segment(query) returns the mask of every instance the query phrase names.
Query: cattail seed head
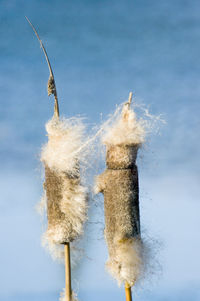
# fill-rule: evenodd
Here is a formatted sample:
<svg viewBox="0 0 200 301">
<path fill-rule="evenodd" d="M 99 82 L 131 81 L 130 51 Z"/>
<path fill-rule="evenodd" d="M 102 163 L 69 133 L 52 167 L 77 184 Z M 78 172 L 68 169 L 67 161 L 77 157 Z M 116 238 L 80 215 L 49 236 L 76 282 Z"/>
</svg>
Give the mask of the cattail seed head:
<svg viewBox="0 0 200 301">
<path fill-rule="evenodd" d="M 103 137 L 103 142 L 106 146 L 106 164 L 107 168 L 102 175 L 97 176 L 96 187 L 96 192 L 102 192 L 104 196 L 105 228 L 105 238 L 107 243 L 109 256 L 107 267 L 110 272 L 119 283 L 128 283 L 131 287 L 139 278 L 141 273 L 143 260 L 142 257 L 142 245 L 140 233 L 139 191 L 138 176 L 138 172 L 136 164 L 137 152 L 144 141 L 145 133 L 144 129 L 141 124 L 137 121 L 135 114 L 131 109 L 129 105 L 125 104 L 120 117 L 116 121 L 107 131 Z"/>
<path fill-rule="evenodd" d="M 44 236 L 49 245 L 53 245 L 64 244 L 68 242 L 72 242 L 81 236 L 83 232 L 83 228 L 84 224 L 87 219 L 88 196 L 87 189 L 82 184 L 80 178 L 80 170 L 79 163 L 81 159 L 80 156 L 79 149 L 82 143 L 83 131 L 83 126 L 80 120 L 70 119 L 60 119 L 54 118 L 47 123 L 46 127 L 49 139 L 47 144 L 42 149 L 41 159 L 45 167 L 45 181 L 44 188 L 46 192 L 48 225 L 47 230 Z"/>
</svg>

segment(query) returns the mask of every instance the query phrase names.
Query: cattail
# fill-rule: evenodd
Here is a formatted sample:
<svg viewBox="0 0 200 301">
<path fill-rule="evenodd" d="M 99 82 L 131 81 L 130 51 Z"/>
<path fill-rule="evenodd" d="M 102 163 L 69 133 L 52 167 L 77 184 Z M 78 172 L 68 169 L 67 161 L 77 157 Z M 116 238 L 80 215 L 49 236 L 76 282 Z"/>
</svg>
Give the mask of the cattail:
<svg viewBox="0 0 200 301">
<path fill-rule="evenodd" d="M 47 123 L 46 128 L 48 135 L 48 143 L 43 147 L 41 155 L 41 160 L 44 164 L 45 168 L 45 179 L 44 188 L 46 193 L 48 225 L 47 230 L 43 237 L 43 241 L 45 241 L 50 251 L 53 251 L 52 255 L 55 257 L 60 257 L 63 253 L 58 252 L 60 244 L 65 245 L 65 255 L 66 271 L 66 288 L 65 293 L 61 296 L 60 300 L 70 301 L 75 299 L 74 294 L 71 290 L 71 281 L 70 244 L 79 238 L 83 233 L 84 224 L 87 219 L 88 196 L 86 188 L 82 185 L 80 177 L 80 147 L 83 143 L 83 132 L 84 128 L 82 122 L 78 119 L 60 119 L 53 117 L 54 118 Z"/>
<path fill-rule="evenodd" d="M 107 131 L 103 137 L 103 142 L 106 146 L 106 164 L 107 168 L 102 174 L 97 177 L 96 186 L 96 192 L 102 192 L 104 196 L 105 226 L 105 237 L 108 248 L 109 256 L 107 267 L 110 272 L 119 283 L 124 283 L 130 294 L 130 286 L 131 288 L 141 275 L 143 261 L 142 254 L 142 243 L 140 233 L 139 193 L 138 176 L 138 172 L 136 164 L 137 153 L 145 138 L 145 131 L 142 125 L 136 118 L 135 114 L 130 107 L 132 95 L 130 93 L 129 102 L 124 105 L 122 112 L 119 118 Z M 130 296 L 126 300 L 132 300 Z"/>
<path fill-rule="evenodd" d="M 50 62 L 45 48 L 35 28 L 26 16 L 28 21 L 35 33 L 39 41 L 45 56 L 49 69 L 50 74 L 47 87 L 48 96 L 54 94 L 54 117 L 46 124 L 46 128 L 48 136 L 48 143 L 42 148 L 41 159 L 45 168 L 45 179 L 44 188 L 46 197 L 46 201 L 48 225 L 46 233 L 44 235 L 43 239 L 53 253 L 53 257 L 59 257 L 61 252 L 55 252 L 57 246 L 64 245 L 64 252 L 61 253 L 65 259 L 66 274 L 66 284 L 64 292 L 61 296 L 60 300 L 67 301 L 77 301 L 76 297 L 71 288 L 71 271 L 70 248 L 70 243 L 73 242 L 81 236 L 83 232 L 83 227 L 87 217 L 87 202 L 88 198 L 87 189 L 82 185 L 80 177 L 80 171 L 81 151 L 83 147 L 84 126 L 79 118 L 63 119 L 59 119 L 59 110 L 56 86 L 54 77 Z M 45 198 L 42 198 L 43 205 Z"/>
</svg>

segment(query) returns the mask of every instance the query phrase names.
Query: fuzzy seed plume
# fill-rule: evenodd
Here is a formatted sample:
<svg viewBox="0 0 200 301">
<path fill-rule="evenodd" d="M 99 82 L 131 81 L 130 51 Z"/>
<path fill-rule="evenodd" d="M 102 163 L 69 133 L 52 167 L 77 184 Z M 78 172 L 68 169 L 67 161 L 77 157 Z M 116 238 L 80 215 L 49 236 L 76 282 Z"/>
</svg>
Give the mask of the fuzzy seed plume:
<svg viewBox="0 0 200 301">
<path fill-rule="evenodd" d="M 78 151 L 84 142 L 84 132 L 85 128 L 82 122 L 81 118 L 74 118 L 64 119 L 52 118 L 46 125 L 46 129 L 48 136 L 48 143 L 44 145 L 42 149 L 41 156 L 41 161 L 49 167 L 50 169 L 61 172 L 62 171 L 67 173 L 71 175 L 79 174 L 79 168 L 78 161 L 82 160 L 82 153 Z"/>
<path fill-rule="evenodd" d="M 143 252 L 142 248 L 143 248 L 141 240 L 137 238 L 130 238 L 132 239 L 127 239 L 123 241 L 116 241 L 110 257 L 106 263 L 106 267 L 113 277 L 117 280 L 119 285 L 127 282 L 131 286 L 133 286 L 137 280 L 141 277 L 142 268 L 143 264 Z"/>
<path fill-rule="evenodd" d="M 141 145 L 145 140 L 145 136 L 146 134 L 144 124 L 142 120 L 137 120 L 135 112 L 131 109 L 129 107 L 126 103 L 122 110 L 122 114 L 118 115 L 115 121 L 114 122 L 107 130 L 104 134 L 102 138 L 102 140 L 103 144 L 108 145 Z"/>
</svg>

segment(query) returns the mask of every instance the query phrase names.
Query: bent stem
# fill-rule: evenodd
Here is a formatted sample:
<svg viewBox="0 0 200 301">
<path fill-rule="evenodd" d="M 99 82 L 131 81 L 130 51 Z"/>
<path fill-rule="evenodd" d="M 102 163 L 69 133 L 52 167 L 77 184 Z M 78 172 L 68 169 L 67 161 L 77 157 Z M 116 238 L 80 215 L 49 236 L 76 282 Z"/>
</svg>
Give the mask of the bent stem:
<svg viewBox="0 0 200 301">
<path fill-rule="evenodd" d="M 72 292 L 71 285 L 71 269 L 70 252 L 70 244 L 69 242 L 64 245 L 65 251 L 65 287 L 66 301 L 71 301 Z"/>
<path fill-rule="evenodd" d="M 126 301 L 132 301 L 132 296 L 131 287 L 126 281 L 125 285 L 125 289 Z"/>
<path fill-rule="evenodd" d="M 32 28 L 35 34 L 39 41 L 44 54 L 47 62 L 50 74 L 48 82 L 48 95 L 49 97 L 52 93 L 54 96 L 55 103 L 54 106 L 54 116 L 58 118 L 59 118 L 59 109 L 57 93 L 56 87 L 55 80 L 53 72 L 48 56 L 45 48 L 35 28 L 28 18 L 28 17 L 25 16 L 27 20 Z"/>
</svg>

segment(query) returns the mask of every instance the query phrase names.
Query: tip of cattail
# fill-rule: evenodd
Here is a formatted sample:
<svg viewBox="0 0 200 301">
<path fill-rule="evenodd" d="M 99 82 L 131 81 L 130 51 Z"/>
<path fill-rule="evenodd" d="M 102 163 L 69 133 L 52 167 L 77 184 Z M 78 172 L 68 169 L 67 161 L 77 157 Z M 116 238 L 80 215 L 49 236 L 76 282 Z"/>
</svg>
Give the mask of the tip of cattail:
<svg viewBox="0 0 200 301">
<path fill-rule="evenodd" d="M 130 92 L 129 95 L 129 101 L 128 99 L 129 106 L 131 104 L 132 100 L 133 92 Z"/>
<path fill-rule="evenodd" d="M 107 129 L 105 134 L 103 136 L 103 143 L 107 145 L 127 145 L 131 146 L 136 145 L 141 145 L 145 140 L 145 133 L 146 135 L 145 129 L 142 122 L 136 118 L 136 115 L 134 111 L 129 107 L 129 103 L 125 103 L 123 107 L 122 112 Z"/>
</svg>

